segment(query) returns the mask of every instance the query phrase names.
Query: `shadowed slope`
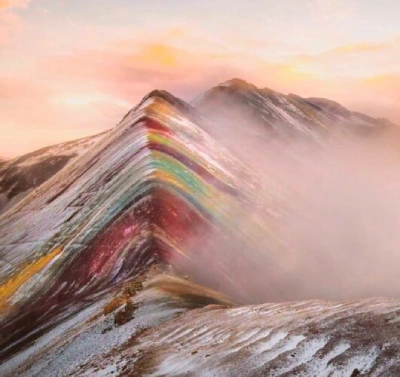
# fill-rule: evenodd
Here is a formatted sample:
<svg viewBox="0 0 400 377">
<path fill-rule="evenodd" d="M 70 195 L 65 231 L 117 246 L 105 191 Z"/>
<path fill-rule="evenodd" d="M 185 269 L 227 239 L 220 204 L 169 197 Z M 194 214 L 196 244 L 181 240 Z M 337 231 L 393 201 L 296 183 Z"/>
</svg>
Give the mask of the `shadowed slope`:
<svg viewBox="0 0 400 377">
<path fill-rule="evenodd" d="M 54 175 L 69 163 L 83 154 L 98 141 L 108 133 L 103 131 L 103 133 L 78 140 L 63 143 L 41 149 L 7 161 L 0 161 L 0 214 L 8 209 L 21 200 L 32 191 Z"/>
</svg>

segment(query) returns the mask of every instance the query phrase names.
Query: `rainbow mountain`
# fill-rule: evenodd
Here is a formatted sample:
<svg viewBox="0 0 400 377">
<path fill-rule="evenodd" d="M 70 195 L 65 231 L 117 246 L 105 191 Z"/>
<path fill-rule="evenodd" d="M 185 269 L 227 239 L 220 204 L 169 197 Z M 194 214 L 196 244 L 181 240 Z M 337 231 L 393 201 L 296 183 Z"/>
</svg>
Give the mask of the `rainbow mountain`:
<svg viewBox="0 0 400 377">
<path fill-rule="evenodd" d="M 88 146 L 86 151 L 74 159 L 0 216 L 0 232 L 0 374 L 36 376 L 73 375 L 154 375 L 164 376 L 203 375 L 328 375 L 396 375 L 398 349 L 397 340 L 400 303 L 386 299 L 345 302 L 302 301 L 267 304 L 263 302 L 284 301 L 299 283 L 284 275 L 282 267 L 293 251 L 279 236 L 276 219 L 292 207 L 286 187 L 271 173 L 258 174 L 257 164 L 234 144 L 250 132 L 249 147 L 281 138 L 304 138 L 318 144 L 336 123 L 347 132 L 363 138 L 392 131 L 393 124 L 346 111 L 328 101 L 281 95 L 269 90 L 260 90 L 242 81 L 234 80 L 212 89 L 189 104 L 163 91 L 151 92 L 114 128 Z M 221 92 L 225 108 L 239 109 L 244 118 L 235 118 L 237 123 L 252 124 L 238 133 L 234 118 L 223 109 L 218 113 L 212 109 L 220 108 Z M 249 274 L 242 274 L 243 269 L 251 271 L 252 287 L 263 286 L 262 292 L 248 288 Z M 218 127 L 219 121 L 224 123 L 225 139 Z M 355 124 L 354 131 L 346 126 Z"/>
</svg>

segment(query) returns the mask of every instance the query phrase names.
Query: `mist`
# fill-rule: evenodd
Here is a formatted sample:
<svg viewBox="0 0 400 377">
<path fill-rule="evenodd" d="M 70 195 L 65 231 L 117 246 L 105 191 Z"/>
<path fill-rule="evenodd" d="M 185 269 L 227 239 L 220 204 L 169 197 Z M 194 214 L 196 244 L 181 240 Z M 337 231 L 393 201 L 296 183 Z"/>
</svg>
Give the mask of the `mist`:
<svg viewBox="0 0 400 377">
<path fill-rule="evenodd" d="M 242 120 L 237 127 L 221 118 L 216 123 L 219 128 L 209 131 L 252 168 L 259 178 L 260 188 L 255 195 L 252 206 L 247 205 L 244 212 L 234 216 L 229 227 L 232 236 L 222 235 L 216 231 L 207 229 L 198 232 L 198 238 L 189 240 L 189 260 L 177 257 L 173 262 L 176 269 L 185 271 L 197 280 L 223 291 L 243 303 L 301 300 L 307 299 L 346 300 L 376 296 L 400 298 L 400 280 L 397 273 L 400 260 L 400 156 L 398 144 L 387 131 L 363 135 L 339 131 L 333 131 L 318 139 L 297 138 L 287 135 L 269 139 L 259 125 Z M 251 242 L 239 241 L 238 233 L 249 235 Z M 257 227 L 261 218 L 266 227 Z"/>
</svg>

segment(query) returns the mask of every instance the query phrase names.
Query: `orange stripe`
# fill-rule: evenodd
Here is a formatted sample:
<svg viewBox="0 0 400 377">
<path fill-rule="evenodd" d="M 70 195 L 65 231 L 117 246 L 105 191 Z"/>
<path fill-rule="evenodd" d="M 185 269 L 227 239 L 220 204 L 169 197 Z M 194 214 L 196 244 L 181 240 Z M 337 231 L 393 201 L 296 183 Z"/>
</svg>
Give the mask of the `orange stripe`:
<svg viewBox="0 0 400 377">
<path fill-rule="evenodd" d="M 39 273 L 42 269 L 58 255 L 62 252 L 62 247 L 60 246 L 54 249 L 48 254 L 40 258 L 36 261 L 28 265 L 21 271 L 9 279 L 7 282 L 0 286 L 0 310 L 4 310 L 7 305 L 7 303 L 11 296 L 25 283 L 32 278 L 35 274 Z"/>
</svg>

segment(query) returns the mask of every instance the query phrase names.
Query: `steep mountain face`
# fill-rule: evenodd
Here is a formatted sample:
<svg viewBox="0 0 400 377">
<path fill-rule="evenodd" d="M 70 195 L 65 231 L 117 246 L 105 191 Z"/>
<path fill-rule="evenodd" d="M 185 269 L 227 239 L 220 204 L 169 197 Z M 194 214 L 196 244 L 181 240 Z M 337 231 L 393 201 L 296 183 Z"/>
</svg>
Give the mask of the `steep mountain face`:
<svg viewBox="0 0 400 377">
<path fill-rule="evenodd" d="M 6 161 L 0 159 L 0 213 L 5 211 L 47 180 L 69 163 L 81 155 L 103 137 L 105 133 L 44 148 L 11 160 Z"/>
<path fill-rule="evenodd" d="M 81 309 L 93 296 L 141 273 L 155 263 L 175 261 L 176 268 L 188 271 L 187 264 L 202 245 L 207 244 L 207 250 L 202 251 L 203 256 L 215 254 L 226 239 L 235 240 L 236 245 L 232 252 L 244 256 L 253 235 L 264 232 L 259 216 L 251 220 L 254 225 L 248 229 L 232 229 L 234 216 L 246 217 L 246 205 L 253 200 L 252 192 L 256 187 L 256 181 L 247 169 L 216 144 L 198 125 L 202 119 L 194 109 L 165 92 L 155 92 L 147 96 L 140 105 L 129 113 L 120 124 L 87 153 L 73 162 L 11 209 L 0 218 L 0 277 L 1 306 L 3 323 L 0 341 L 3 354 L 19 346 L 23 333 L 35 337 L 34 329 L 49 327 L 59 316 Z M 224 267 L 218 261 L 204 276 L 197 270 L 199 280 L 212 281 L 222 288 L 230 284 L 231 276 L 218 277 L 217 270 Z M 231 263 L 238 263 L 234 257 Z"/>
<path fill-rule="evenodd" d="M 86 151 L 0 216 L 0 375 L 43 376 L 85 375 L 224 376 L 319 376 L 398 375 L 399 369 L 398 323 L 400 304 L 397 300 L 377 299 L 341 302 L 311 301 L 272 303 L 288 299 L 307 285 L 307 278 L 313 271 L 305 271 L 303 279 L 288 274 L 287 266 L 293 267 L 293 259 L 304 260 L 301 247 L 295 248 L 284 239 L 280 219 L 295 206 L 291 201 L 293 194 L 274 174 L 254 170 L 253 160 L 241 157 L 258 144 L 267 149 L 274 145 L 271 140 L 287 141 L 304 140 L 306 144 L 321 145 L 334 127 L 347 134 L 363 138 L 378 134 L 393 125 L 351 112 L 330 101 L 286 96 L 235 80 L 211 89 L 192 106 L 164 91 L 155 91 L 146 96 L 120 123 Z M 353 280 L 357 281 L 364 272 L 353 269 Z M 247 147 L 234 146 L 241 139 Z"/>
</svg>

